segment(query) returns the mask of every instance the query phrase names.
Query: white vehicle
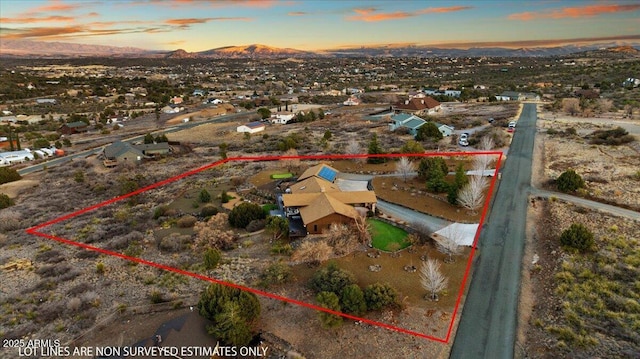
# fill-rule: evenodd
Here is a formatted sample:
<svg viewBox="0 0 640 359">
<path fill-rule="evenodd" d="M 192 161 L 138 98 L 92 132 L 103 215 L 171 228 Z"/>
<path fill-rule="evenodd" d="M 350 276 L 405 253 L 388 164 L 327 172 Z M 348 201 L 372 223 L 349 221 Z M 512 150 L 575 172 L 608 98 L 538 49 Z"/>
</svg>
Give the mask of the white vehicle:
<svg viewBox="0 0 640 359">
<path fill-rule="evenodd" d="M 515 131 L 516 123 L 515 121 L 511 121 L 508 125 L 508 132 L 513 132 Z"/>
</svg>

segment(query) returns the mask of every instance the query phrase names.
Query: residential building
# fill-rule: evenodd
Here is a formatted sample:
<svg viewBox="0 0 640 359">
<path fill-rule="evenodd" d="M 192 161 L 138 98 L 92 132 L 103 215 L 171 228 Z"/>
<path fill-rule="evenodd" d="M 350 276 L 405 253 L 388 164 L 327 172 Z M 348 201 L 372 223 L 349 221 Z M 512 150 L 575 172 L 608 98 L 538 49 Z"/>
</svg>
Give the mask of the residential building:
<svg viewBox="0 0 640 359">
<path fill-rule="evenodd" d="M 395 112 L 402 112 L 416 115 L 420 115 L 435 114 L 441 110 L 441 103 L 429 96 L 421 98 L 415 97 L 411 99 L 398 103 L 394 104 L 393 107 Z"/>
<path fill-rule="evenodd" d="M 395 114 L 396 115 L 391 116 L 391 121 L 392 121 L 389 125 L 389 130 L 394 131 L 400 128 L 407 128 L 410 134 L 416 136 L 418 128 L 425 124 L 427 121 L 417 116 L 405 113 Z"/>
<path fill-rule="evenodd" d="M 88 131 L 88 124 L 82 121 L 75 121 L 77 122 L 73 122 L 62 125 L 58 130 L 58 132 L 65 135 L 69 135 L 74 134 L 86 132 Z"/>
<path fill-rule="evenodd" d="M 348 99 L 343 102 L 343 105 L 346 106 L 355 106 L 360 105 L 361 102 L 358 98 L 354 96 L 350 96 Z"/>
<path fill-rule="evenodd" d="M 255 121 L 247 124 L 241 125 L 237 127 L 237 132 L 254 133 L 260 132 L 265 130 L 265 124 L 259 121 Z"/>
<path fill-rule="evenodd" d="M 445 124 L 441 124 L 437 123 L 434 122 L 434 123 L 440 132 L 442 133 L 443 137 L 447 137 L 452 135 L 454 130 L 455 129 L 451 126 Z"/>
<path fill-rule="evenodd" d="M 299 177 L 297 182 L 289 187 L 281 197 L 284 212 L 290 222 L 301 221 L 307 232 L 311 234 L 318 234 L 328 231 L 332 223 L 352 223 L 359 216 L 366 216 L 367 211 L 375 211 L 376 197 L 374 191 L 343 191 L 334 183 L 339 173 L 336 169 L 324 164 L 319 164 L 308 169 Z"/>
<path fill-rule="evenodd" d="M 271 123 L 276 124 L 286 124 L 290 121 L 291 121 L 295 118 L 295 114 L 291 112 L 285 112 L 278 112 L 272 115 L 270 119 L 269 119 Z"/>
<path fill-rule="evenodd" d="M 140 163 L 145 156 L 142 151 L 134 147 L 130 144 L 125 142 L 117 141 L 108 146 L 104 147 L 103 154 L 105 158 L 104 165 L 107 167 L 115 166 L 119 163 Z"/>
<path fill-rule="evenodd" d="M 539 101 L 540 99 L 539 95 L 529 92 L 522 93 L 524 92 L 510 91 L 505 91 L 500 94 L 494 97 L 499 101 Z"/>
</svg>

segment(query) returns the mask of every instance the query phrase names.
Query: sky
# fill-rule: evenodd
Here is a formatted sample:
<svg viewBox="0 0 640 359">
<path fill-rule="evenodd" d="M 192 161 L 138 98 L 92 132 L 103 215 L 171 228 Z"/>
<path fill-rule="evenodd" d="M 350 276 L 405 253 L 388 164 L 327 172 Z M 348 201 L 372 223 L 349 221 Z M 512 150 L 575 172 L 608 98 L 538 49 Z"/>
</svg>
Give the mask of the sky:
<svg viewBox="0 0 640 359">
<path fill-rule="evenodd" d="M 315 50 L 396 44 L 430 45 L 461 48 L 490 46 L 515 47 L 555 46 L 574 43 L 605 42 L 640 43 L 640 1 L 562 0 L 532 1 L 528 0 L 498 1 L 487 0 L 461 1 L 420 0 L 410 1 L 353 1 L 331 0 L 292 1 L 260 0 L 58 0 L 41 1 L 30 0 L 0 0 L 0 40 L 15 39 L 134 47 L 153 50 L 171 50 L 202 51 L 220 47 L 256 44 L 305 50 Z"/>
</svg>

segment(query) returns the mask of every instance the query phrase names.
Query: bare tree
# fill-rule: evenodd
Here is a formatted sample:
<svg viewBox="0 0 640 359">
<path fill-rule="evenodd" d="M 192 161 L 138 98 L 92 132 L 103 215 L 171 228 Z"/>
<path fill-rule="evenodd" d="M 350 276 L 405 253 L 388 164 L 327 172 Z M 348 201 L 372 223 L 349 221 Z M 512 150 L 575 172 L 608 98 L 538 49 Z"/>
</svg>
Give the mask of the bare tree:
<svg viewBox="0 0 640 359">
<path fill-rule="evenodd" d="M 414 176 L 415 176 L 416 168 L 415 164 L 412 162 L 406 157 L 402 157 L 396 164 L 396 174 L 397 174 L 403 177 L 403 181 L 405 182 L 410 178 Z"/>
<path fill-rule="evenodd" d="M 318 265 L 322 262 L 327 260 L 333 253 L 333 249 L 328 245 L 326 241 L 315 241 L 313 242 L 308 240 L 303 242 L 300 246 L 292 255 L 291 259 L 295 262 L 305 262 L 311 265 Z"/>
<path fill-rule="evenodd" d="M 474 170 L 479 171 L 480 174 L 484 174 L 484 171 L 487 170 L 495 158 L 495 155 L 482 154 L 484 155 L 475 155 L 473 160 L 473 164 Z M 490 151 L 495 146 L 493 139 L 489 136 L 485 136 L 481 138 L 478 149 L 482 151 Z"/>
<path fill-rule="evenodd" d="M 194 244 L 194 250 L 200 251 L 198 250 L 206 249 L 211 247 L 215 248 L 224 249 L 230 248 L 237 239 L 237 235 L 233 231 L 229 229 L 228 220 L 228 215 L 225 213 L 218 213 L 206 222 L 198 222 L 193 226 L 196 237 Z"/>
<path fill-rule="evenodd" d="M 487 188 L 488 182 L 486 178 L 480 175 L 471 176 L 470 181 L 459 191 L 458 196 L 458 203 L 465 208 L 469 209 L 471 213 L 475 215 L 484 202 L 485 197 L 484 194 L 485 189 Z"/>
<path fill-rule="evenodd" d="M 462 252 L 462 248 L 459 244 L 462 239 L 462 232 L 454 228 L 453 225 L 449 225 L 438 238 L 437 242 L 436 240 L 438 250 L 442 253 L 448 256 L 448 259 L 444 261 L 450 263 L 456 262 L 453 257 L 458 255 Z"/>
<path fill-rule="evenodd" d="M 443 275 L 440 269 L 440 264 L 437 260 L 433 259 L 429 259 L 423 263 L 420 269 L 420 273 L 421 283 L 422 287 L 430 293 L 430 300 L 437 300 L 440 292 L 447 288 L 448 283 L 448 279 Z"/>
<path fill-rule="evenodd" d="M 345 149 L 345 153 L 347 154 L 354 155 L 362 154 L 364 153 L 362 147 L 358 141 L 354 139 L 351 139 L 347 145 Z M 355 162 L 360 164 L 364 163 L 365 159 L 366 158 L 355 158 L 354 160 Z"/>
<path fill-rule="evenodd" d="M 358 244 L 358 239 L 354 231 L 345 224 L 339 223 L 332 223 L 327 235 L 327 243 L 332 247 L 335 254 L 338 255 L 343 255 L 352 251 L 355 250 Z"/>
<path fill-rule="evenodd" d="M 563 111 L 568 112 L 571 116 L 575 116 L 577 114 L 581 111 L 579 99 L 575 98 L 564 98 L 562 101 L 562 105 Z"/>
<path fill-rule="evenodd" d="M 358 237 L 359 242 L 363 244 L 370 243 L 371 241 L 371 225 L 367 220 L 366 216 L 360 215 L 355 218 L 355 223 L 356 233 Z"/>
<path fill-rule="evenodd" d="M 613 101 L 610 99 L 601 98 L 597 100 L 597 104 L 598 108 L 601 113 L 606 113 L 610 111 L 613 106 Z"/>
</svg>

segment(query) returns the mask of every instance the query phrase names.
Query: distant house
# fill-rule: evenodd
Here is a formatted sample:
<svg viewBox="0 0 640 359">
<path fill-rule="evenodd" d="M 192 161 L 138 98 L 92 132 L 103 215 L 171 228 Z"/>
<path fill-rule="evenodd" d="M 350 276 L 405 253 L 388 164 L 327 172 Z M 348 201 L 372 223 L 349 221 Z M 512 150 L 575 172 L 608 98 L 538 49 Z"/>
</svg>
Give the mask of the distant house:
<svg viewBox="0 0 640 359">
<path fill-rule="evenodd" d="M 36 99 L 36 103 L 39 104 L 49 104 L 53 105 L 57 104 L 57 100 L 55 99 L 41 98 L 43 99 Z"/>
<path fill-rule="evenodd" d="M 181 97 L 176 96 L 176 97 L 171 98 L 170 102 L 173 104 L 177 104 L 176 105 L 184 103 L 183 102 L 183 98 Z"/>
<path fill-rule="evenodd" d="M 62 125 L 58 130 L 59 133 L 66 135 L 81 133 L 88 131 L 88 124 L 82 121 L 75 121 L 77 122 L 73 122 Z"/>
<path fill-rule="evenodd" d="M 105 158 L 104 164 L 108 167 L 117 165 L 119 163 L 133 163 L 135 164 L 141 162 L 144 157 L 144 155 L 142 151 L 134 147 L 130 144 L 125 142 L 117 141 L 108 146 L 104 147 L 103 154 Z"/>
<path fill-rule="evenodd" d="M 163 155 L 171 153 L 171 148 L 167 142 L 161 142 L 159 143 L 147 144 L 133 145 L 132 147 L 142 152 L 146 156 L 153 157 L 159 155 Z"/>
<path fill-rule="evenodd" d="M 625 80 L 622 84 L 623 87 L 636 87 L 640 86 L 640 79 L 631 77 L 626 79 Z"/>
<path fill-rule="evenodd" d="M 163 113 L 171 114 L 180 112 L 182 108 L 180 107 L 174 107 L 167 105 L 161 109 Z"/>
<path fill-rule="evenodd" d="M 361 101 L 357 97 L 353 96 L 350 96 L 347 100 L 343 102 L 343 105 L 346 106 L 355 106 L 360 105 Z"/>
<path fill-rule="evenodd" d="M 416 97 L 393 105 L 394 112 L 402 112 L 417 115 L 433 114 L 439 112 L 441 109 L 441 103 L 429 96 L 421 98 Z"/>
<path fill-rule="evenodd" d="M 255 121 L 247 124 L 241 125 L 237 127 L 237 132 L 254 133 L 260 132 L 265 130 L 265 124 L 259 121 Z"/>
<path fill-rule="evenodd" d="M 534 101 L 539 101 L 540 99 L 539 95 L 529 92 L 504 91 L 500 94 L 495 96 L 496 100 L 501 101 L 527 101 L 525 100 Z"/>
<path fill-rule="evenodd" d="M 195 96 L 201 96 L 199 97 L 205 96 L 205 91 L 200 89 L 197 89 L 193 91 L 192 95 Z"/>
<path fill-rule="evenodd" d="M 409 132 L 414 136 L 417 134 L 417 130 L 423 125 L 427 122 L 423 119 L 419 117 L 414 115 L 401 113 L 391 116 L 391 122 L 389 126 L 390 131 L 394 131 L 400 128 L 407 128 Z"/>
<path fill-rule="evenodd" d="M 307 233 L 318 234 L 328 231 L 332 223 L 352 223 L 359 216 L 366 215 L 366 211 L 375 211 L 376 197 L 374 191 L 356 191 L 346 192 L 341 190 L 334 182 L 338 174 L 337 170 L 327 165 L 321 164 L 307 169 L 299 178 L 298 182 L 290 186 L 282 196 L 281 200 L 285 214 L 291 222 L 301 221 Z"/>
<path fill-rule="evenodd" d="M 454 130 L 454 128 L 448 125 L 444 124 L 434 123 L 440 132 L 442 133 L 443 137 L 447 137 L 452 135 Z"/>
<path fill-rule="evenodd" d="M 34 154 L 28 149 L 23 150 L 6 152 L 0 152 L 0 166 L 8 166 L 17 163 L 21 163 L 25 161 L 30 161 L 35 159 Z"/>
<path fill-rule="evenodd" d="M 269 119 L 271 123 L 276 124 L 286 124 L 290 121 L 291 121 L 295 118 L 295 114 L 291 112 L 277 112 Z"/>
</svg>

